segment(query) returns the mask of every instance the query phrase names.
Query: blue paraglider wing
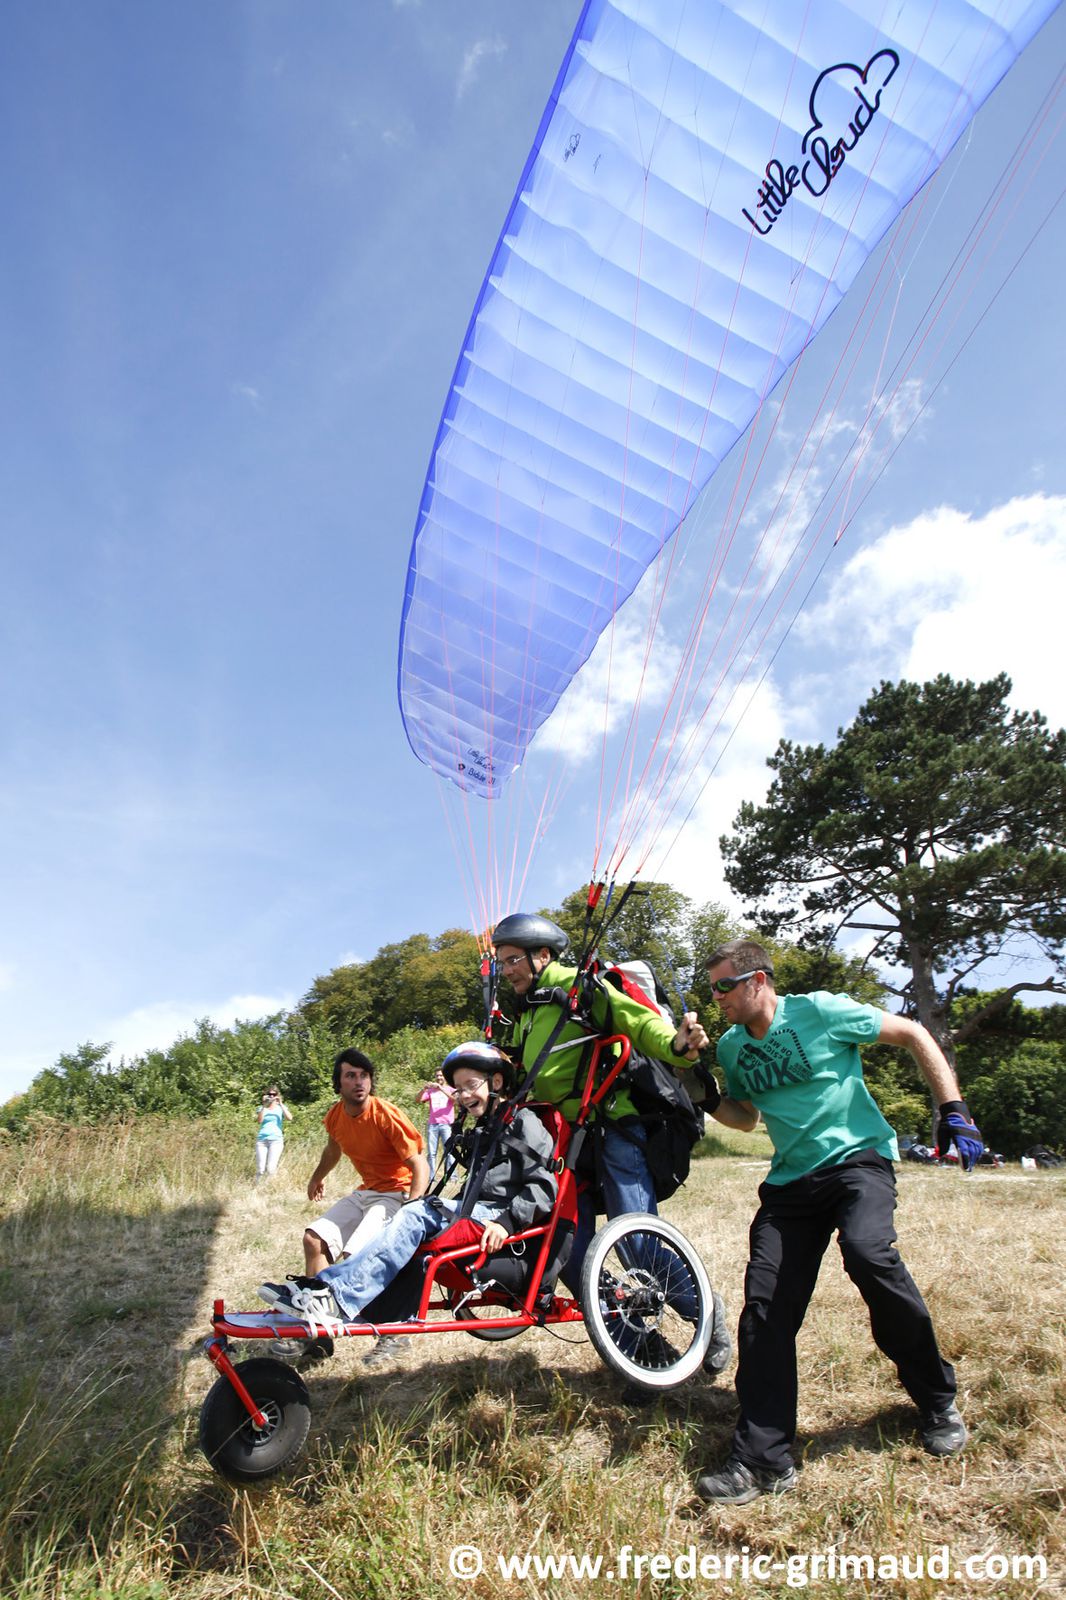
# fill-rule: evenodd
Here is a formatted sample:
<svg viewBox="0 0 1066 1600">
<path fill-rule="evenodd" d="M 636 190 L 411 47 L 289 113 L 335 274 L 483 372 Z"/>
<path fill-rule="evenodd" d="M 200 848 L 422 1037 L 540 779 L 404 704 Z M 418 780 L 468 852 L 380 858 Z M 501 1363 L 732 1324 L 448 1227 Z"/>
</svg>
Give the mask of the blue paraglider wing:
<svg viewBox="0 0 1066 1600">
<path fill-rule="evenodd" d="M 975 112 L 1055 5 L 1055 0 L 818 0 L 590 0 L 578 23 L 469 324 L 434 446 L 414 537 L 401 624 L 399 694 L 407 737 L 419 758 L 469 792 L 497 794 L 601 634 L 787 368 L 831 314 L 875 244 L 955 143 Z"/>
</svg>

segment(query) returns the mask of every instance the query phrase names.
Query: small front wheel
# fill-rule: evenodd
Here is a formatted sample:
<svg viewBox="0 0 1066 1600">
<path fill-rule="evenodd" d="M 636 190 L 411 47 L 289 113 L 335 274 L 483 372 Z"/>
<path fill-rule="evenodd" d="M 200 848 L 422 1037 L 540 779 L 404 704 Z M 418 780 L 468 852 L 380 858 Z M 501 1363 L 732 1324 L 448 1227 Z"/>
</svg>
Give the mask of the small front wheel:
<svg viewBox="0 0 1066 1600">
<path fill-rule="evenodd" d="M 707 1273 L 695 1248 L 675 1226 L 656 1216 L 632 1213 L 614 1218 L 596 1233 L 582 1263 L 581 1306 L 592 1343 L 605 1363 L 634 1384 L 652 1390 L 665 1390 L 679 1385 L 698 1371 L 708 1348 L 713 1326 L 713 1296 Z"/>
<path fill-rule="evenodd" d="M 268 1358 L 255 1358 L 236 1365 L 235 1369 L 266 1420 L 266 1428 L 257 1428 L 227 1377 L 221 1374 L 208 1393 L 200 1410 L 200 1445 L 213 1467 L 224 1477 L 233 1482 L 255 1482 L 275 1475 L 292 1461 L 305 1444 L 310 1425 L 309 1392 L 299 1375 L 284 1363 Z"/>
</svg>

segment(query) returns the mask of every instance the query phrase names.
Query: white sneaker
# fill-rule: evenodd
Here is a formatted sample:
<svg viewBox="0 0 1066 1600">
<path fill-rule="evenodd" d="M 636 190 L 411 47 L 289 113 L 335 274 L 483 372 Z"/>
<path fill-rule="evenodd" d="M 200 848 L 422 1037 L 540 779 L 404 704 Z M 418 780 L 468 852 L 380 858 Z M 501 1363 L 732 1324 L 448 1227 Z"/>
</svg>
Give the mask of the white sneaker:
<svg viewBox="0 0 1066 1600">
<path fill-rule="evenodd" d="M 314 1288 L 293 1286 L 290 1295 L 290 1302 L 293 1314 L 299 1317 L 312 1329 L 320 1326 L 328 1334 L 338 1333 L 344 1326 L 347 1319 L 328 1287 Z"/>
</svg>

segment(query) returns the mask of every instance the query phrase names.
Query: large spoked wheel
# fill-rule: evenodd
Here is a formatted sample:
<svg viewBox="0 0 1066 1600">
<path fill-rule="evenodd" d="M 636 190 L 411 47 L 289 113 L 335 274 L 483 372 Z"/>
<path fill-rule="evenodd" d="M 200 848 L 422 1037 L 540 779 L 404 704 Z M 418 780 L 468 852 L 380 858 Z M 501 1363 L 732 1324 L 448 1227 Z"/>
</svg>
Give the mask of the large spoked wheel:
<svg viewBox="0 0 1066 1600">
<path fill-rule="evenodd" d="M 266 1419 L 267 1427 L 257 1428 L 226 1377 L 220 1375 L 203 1402 L 200 1415 L 200 1445 L 213 1467 L 231 1482 L 253 1482 L 273 1476 L 289 1464 L 304 1446 L 310 1426 L 310 1406 L 307 1388 L 297 1373 L 284 1363 L 267 1358 L 253 1358 L 236 1365 L 235 1369 Z"/>
<path fill-rule="evenodd" d="M 655 1216 L 633 1213 L 614 1218 L 597 1232 L 582 1263 L 581 1306 L 591 1341 L 605 1363 L 628 1380 L 650 1390 L 665 1390 L 684 1382 L 700 1368 L 710 1340 L 713 1323 L 713 1295 L 707 1273 L 695 1248 L 675 1226 Z"/>
<path fill-rule="evenodd" d="M 470 1302 L 465 1305 L 458 1304 L 464 1298 L 460 1291 L 448 1290 L 448 1298 L 455 1320 L 471 1324 L 466 1330 L 472 1337 L 485 1341 L 497 1342 L 511 1339 L 528 1331 L 528 1326 L 494 1326 L 497 1319 L 510 1317 L 514 1314 L 513 1310 L 504 1305 Z"/>
</svg>

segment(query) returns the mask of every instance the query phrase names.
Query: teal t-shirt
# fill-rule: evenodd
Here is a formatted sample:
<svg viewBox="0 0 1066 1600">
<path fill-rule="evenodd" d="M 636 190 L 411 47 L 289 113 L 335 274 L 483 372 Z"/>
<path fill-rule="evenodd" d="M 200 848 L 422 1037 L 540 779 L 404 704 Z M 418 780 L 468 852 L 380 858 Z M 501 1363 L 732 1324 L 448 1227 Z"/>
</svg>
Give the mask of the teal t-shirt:
<svg viewBox="0 0 1066 1600">
<path fill-rule="evenodd" d="M 729 1028 L 717 1045 L 717 1058 L 724 1071 L 727 1094 L 753 1103 L 763 1117 L 775 1149 L 767 1182 L 781 1186 L 822 1167 L 835 1165 L 860 1151 L 872 1149 L 891 1160 L 899 1159 L 894 1132 L 877 1107 L 863 1079 L 858 1044 L 875 1042 L 880 1034 L 882 1011 L 842 995 L 819 992 L 780 997 L 769 1032 L 757 1041 L 742 1024 Z"/>
</svg>

